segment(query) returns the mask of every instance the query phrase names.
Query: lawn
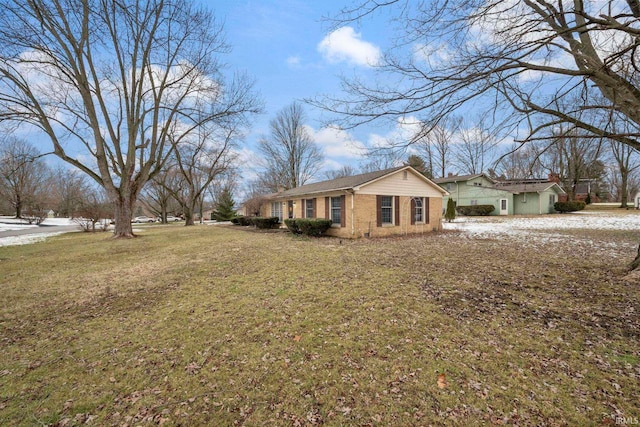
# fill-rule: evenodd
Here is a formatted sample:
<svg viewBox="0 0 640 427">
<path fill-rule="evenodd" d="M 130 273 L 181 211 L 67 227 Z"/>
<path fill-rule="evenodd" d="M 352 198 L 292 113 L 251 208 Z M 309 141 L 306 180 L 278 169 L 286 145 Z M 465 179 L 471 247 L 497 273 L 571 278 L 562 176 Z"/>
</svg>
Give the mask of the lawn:
<svg viewBox="0 0 640 427">
<path fill-rule="evenodd" d="M 103 234 L 70 233 L 27 246 L 0 247 L 0 425 L 306 425 L 593 425 L 629 423 L 640 417 L 640 286 L 621 279 L 640 239 L 638 232 L 614 230 L 558 230 L 554 239 L 542 238 L 524 245 L 519 237 L 473 238 L 458 230 L 411 237 L 349 241 L 329 238 L 310 239 L 222 226 L 170 227 L 146 227 L 137 240 L 111 240 Z"/>
</svg>

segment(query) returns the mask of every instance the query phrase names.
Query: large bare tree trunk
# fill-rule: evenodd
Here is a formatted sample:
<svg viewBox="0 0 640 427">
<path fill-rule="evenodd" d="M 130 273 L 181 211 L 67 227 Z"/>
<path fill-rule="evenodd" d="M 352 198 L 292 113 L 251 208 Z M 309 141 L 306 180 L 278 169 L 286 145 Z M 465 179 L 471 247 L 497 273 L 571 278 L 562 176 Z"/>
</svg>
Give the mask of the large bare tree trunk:
<svg viewBox="0 0 640 427">
<path fill-rule="evenodd" d="M 114 199 L 114 209 L 115 221 L 114 238 L 129 238 L 136 237 L 133 232 L 131 221 L 136 197 L 130 194 L 120 195 Z"/>
<path fill-rule="evenodd" d="M 191 226 L 195 225 L 194 218 L 194 211 L 190 203 L 183 206 L 185 221 L 185 226 Z"/>
</svg>

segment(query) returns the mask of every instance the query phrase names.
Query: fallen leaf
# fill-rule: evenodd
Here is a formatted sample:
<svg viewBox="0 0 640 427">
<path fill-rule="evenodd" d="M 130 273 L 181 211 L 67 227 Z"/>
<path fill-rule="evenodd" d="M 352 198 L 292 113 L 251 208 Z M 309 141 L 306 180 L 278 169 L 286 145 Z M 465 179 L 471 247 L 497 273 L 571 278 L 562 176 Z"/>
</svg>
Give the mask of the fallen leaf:
<svg viewBox="0 0 640 427">
<path fill-rule="evenodd" d="M 295 342 L 299 342 L 301 338 L 301 336 L 300 335 L 296 335 L 293 339 Z"/>
<path fill-rule="evenodd" d="M 437 383 L 438 387 L 441 389 L 443 389 L 447 387 L 448 385 L 448 383 L 446 379 L 446 375 L 443 373 L 442 373 L 438 376 Z"/>
</svg>

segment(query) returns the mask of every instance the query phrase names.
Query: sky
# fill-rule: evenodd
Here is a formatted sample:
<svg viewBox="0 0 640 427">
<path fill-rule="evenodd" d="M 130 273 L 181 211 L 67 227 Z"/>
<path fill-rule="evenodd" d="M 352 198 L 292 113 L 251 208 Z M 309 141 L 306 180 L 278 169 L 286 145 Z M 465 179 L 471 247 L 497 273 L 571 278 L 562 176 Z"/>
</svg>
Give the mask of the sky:
<svg viewBox="0 0 640 427">
<path fill-rule="evenodd" d="M 203 1 L 204 5 L 214 10 L 217 18 L 223 20 L 226 38 L 233 51 L 224 57 L 230 69 L 244 71 L 255 80 L 257 89 L 264 102 L 264 114 L 257 117 L 246 139 L 243 151 L 244 165 L 250 165 L 258 138 L 269 135 L 269 122 L 281 110 L 293 102 L 325 94 L 340 95 L 340 76 L 366 76 L 372 73 L 372 66 L 378 59 L 391 36 L 384 16 L 375 16 L 360 23 L 334 28 L 327 18 L 337 16 L 341 9 L 351 4 L 350 0 L 336 1 L 280 0 L 224 0 L 220 1 Z M 333 170 L 348 165 L 358 168 L 363 160 L 363 148 L 395 130 L 375 127 L 354 129 L 347 132 L 324 126 L 332 117 L 303 103 L 310 133 L 325 155 L 324 171 Z M 245 166 L 244 173 L 248 178 L 256 172 Z"/>
</svg>

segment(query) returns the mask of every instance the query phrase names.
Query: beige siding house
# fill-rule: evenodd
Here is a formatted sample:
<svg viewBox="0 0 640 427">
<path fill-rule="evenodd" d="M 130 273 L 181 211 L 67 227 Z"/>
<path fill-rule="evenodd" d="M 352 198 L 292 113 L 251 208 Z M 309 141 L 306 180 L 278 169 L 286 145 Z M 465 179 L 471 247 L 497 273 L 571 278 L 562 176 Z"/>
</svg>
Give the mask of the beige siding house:
<svg viewBox="0 0 640 427">
<path fill-rule="evenodd" d="M 280 218 L 281 222 L 288 218 L 326 218 L 332 220 L 333 224 L 327 235 L 349 238 L 373 237 L 429 232 L 441 229 L 442 213 L 442 199 L 447 192 L 411 167 L 404 166 L 395 168 L 310 184 L 269 195 L 267 203 L 263 204 L 260 212 L 261 216 L 275 216 Z"/>
</svg>

